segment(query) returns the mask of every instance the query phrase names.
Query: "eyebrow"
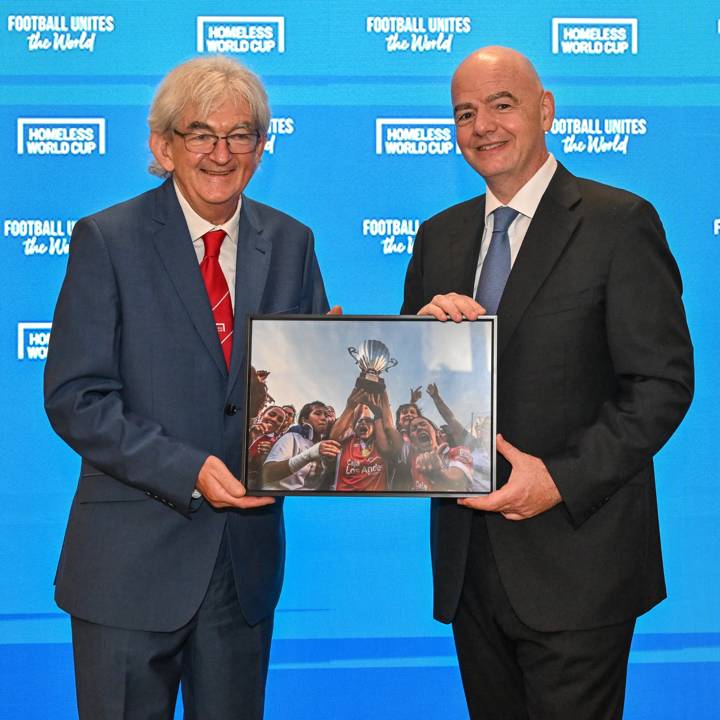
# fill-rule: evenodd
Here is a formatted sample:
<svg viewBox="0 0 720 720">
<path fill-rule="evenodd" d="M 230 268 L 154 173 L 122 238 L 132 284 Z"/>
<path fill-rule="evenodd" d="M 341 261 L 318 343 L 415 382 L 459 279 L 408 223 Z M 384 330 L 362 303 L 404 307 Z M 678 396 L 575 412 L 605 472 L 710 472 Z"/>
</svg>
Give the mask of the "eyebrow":
<svg viewBox="0 0 720 720">
<path fill-rule="evenodd" d="M 511 99 L 517 102 L 517 99 L 511 92 L 506 90 L 503 90 L 492 94 L 486 97 L 485 102 L 488 103 L 492 102 L 498 99 L 506 97 Z"/>
<path fill-rule="evenodd" d="M 209 130 L 214 133 L 216 132 L 214 128 L 210 125 L 202 121 L 197 120 L 192 122 L 188 125 L 188 129 L 193 130 Z M 243 128 L 244 129 L 251 129 L 252 127 L 250 123 L 241 122 L 237 124 L 230 131 Z"/>
<path fill-rule="evenodd" d="M 485 104 L 491 103 L 501 98 L 509 98 L 516 102 L 518 102 L 517 98 L 510 91 L 502 90 L 487 96 L 481 101 Z M 470 109 L 473 107 L 473 103 L 466 102 L 464 103 L 460 103 L 454 106 L 454 112 L 457 112 L 461 110 Z"/>
</svg>

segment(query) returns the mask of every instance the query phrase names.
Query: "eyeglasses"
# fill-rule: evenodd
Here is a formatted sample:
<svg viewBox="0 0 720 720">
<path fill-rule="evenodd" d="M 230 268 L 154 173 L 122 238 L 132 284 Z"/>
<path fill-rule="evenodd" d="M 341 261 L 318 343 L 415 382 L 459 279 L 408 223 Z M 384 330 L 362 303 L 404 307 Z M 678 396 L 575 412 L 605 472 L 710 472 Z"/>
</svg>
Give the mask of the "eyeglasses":
<svg viewBox="0 0 720 720">
<path fill-rule="evenodd" d="M 258 146 L 260 135 L 257 130 L 249 132 L 245 131 L 237 131 L 224 136 L 220 136 L 213 133 L 201 132 L 190 132 L 184 133 L 174 129 L 174 133 L 183 138 L 185 148 L 190 152 L 205 154 L 212 153 L 220 139 L 226 140 L 229 152 L 233 154 L 245 154 L 254 151 Z"/>
</svg>

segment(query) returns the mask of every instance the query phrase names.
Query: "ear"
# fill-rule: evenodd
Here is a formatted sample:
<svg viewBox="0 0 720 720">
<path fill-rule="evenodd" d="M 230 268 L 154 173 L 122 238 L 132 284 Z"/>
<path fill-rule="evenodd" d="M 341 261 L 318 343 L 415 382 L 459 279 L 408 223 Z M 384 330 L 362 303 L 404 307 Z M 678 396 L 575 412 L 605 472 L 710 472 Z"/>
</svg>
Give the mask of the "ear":
<svg viewBox="0 0 720 720">
<path fill-rule="evenodd" d="M 555 115 L 555 104 L 554 97 L 550 91 L 544 91 L 541 100 L 541 110 L 542 126 L 545 132 L 550 131 Z"/>
<path fill-rule="evenodd" d="M 172 142 L 167 136 L 158 133 L 152 132 L 149 141 L 150 148 L 156 161 L 160 164 L 163 169 L 169 173 L 173 172 L 175 165 L 173 158 L 173 147 Z"/>
</svg>

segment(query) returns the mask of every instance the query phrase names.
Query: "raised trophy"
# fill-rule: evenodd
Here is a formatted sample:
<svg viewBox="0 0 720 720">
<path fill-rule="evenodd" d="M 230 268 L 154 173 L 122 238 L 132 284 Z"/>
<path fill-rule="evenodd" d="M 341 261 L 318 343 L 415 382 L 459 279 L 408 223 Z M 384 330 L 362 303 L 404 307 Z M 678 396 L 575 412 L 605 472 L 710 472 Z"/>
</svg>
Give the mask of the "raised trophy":
<svg viewBox="0 0 720 720">
<path fill-rule="evenodd" d="M 379 340 L 368 339 L 363 341 L 358 348 L 352 347 L 347 348 L 349 353 L 359 367 L 361 372 L 356 382 L 356 387 L 372 393 L 382 392 L 385 388 L 385 383 L 379 374 L 387 371 L 398 364 L 398 360 L 391 358 L 387 346 Z"/>
</svg>

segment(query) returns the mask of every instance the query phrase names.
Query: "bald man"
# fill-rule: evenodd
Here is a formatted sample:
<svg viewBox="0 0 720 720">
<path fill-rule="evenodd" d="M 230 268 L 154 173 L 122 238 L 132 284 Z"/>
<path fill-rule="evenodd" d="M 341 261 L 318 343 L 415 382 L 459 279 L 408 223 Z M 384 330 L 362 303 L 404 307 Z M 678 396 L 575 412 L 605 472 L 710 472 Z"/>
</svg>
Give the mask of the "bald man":
<svg viewBox="0 0 720 720">
<path fill-rule="evenodd" d="M 485 312 L 498 315 L 498 491 L 473 499 L 432 501 L 432 541 L 436 619 L 452 623 L 466 697 L 472 718 L 579 720 L 622 717 L 629 648 L 636 618 L 665 598 L 652 458 L 669 438 L 687 411 L 693 392 L 692 349 L 681 299 L 681 280 L 655 209 L 632 193 L 574 177 L 547 152 L 545 136 L 554 118 L 554 100 L 527 59 L 509 48 L 489 47 L 475 52 L 462 62 L 452 78 L 452 98 L 458 143 L 467 162 L 486 181 L 487 193 L 441 212 L 420 225 L 407 274 L 402 312 L 434 316 L 439 320 L 473 320 Z"/>
</svg>

